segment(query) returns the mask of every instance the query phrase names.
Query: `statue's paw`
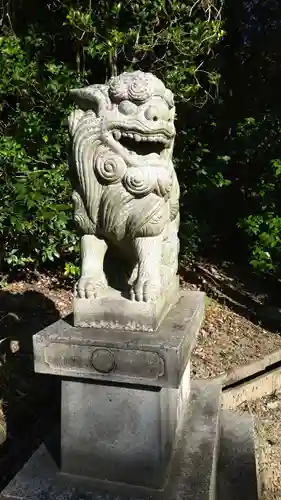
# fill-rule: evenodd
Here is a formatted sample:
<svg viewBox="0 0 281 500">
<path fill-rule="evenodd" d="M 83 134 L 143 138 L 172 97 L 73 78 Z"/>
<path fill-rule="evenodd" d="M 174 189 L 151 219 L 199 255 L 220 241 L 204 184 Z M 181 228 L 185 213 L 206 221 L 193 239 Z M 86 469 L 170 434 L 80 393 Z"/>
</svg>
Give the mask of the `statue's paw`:
<svg viewBox="0 0 281 500">
<path fill-rule="evenodd" d="M 130 296 L 131 300 L 141 302 L 141 301 L 146 302 L 152 302 L 158 299 L 160 295 L 161 291 L 161 286 L 160 281 L 156 280 L 152 280 L 148 278 L 140 278 L 136 280 L 130 291 Z"/>
<path fill-rule="evenodd" d="M 97 280 L 96 278 L 92 277 L 81 277 L 75 285 L 74 294 L 76 298 L 97 298 L 102 296 L 108 287 L 107 283 L 105 278 L 101 278 Z"/>
</svg>

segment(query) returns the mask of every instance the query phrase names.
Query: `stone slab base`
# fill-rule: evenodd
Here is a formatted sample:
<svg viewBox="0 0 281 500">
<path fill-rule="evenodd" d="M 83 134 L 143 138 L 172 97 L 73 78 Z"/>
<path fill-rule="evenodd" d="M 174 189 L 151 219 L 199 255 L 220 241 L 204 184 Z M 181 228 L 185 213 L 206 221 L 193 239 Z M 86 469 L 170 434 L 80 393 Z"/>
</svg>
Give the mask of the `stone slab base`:
<svg viewBox="0 0 281 500">
<path fill-rule="evenodd" d="M 220 404 L 221 384 L 217 382 L 193 382 L 191 390 L 189 403 L 178 429 L 175 450 L 167 478 L 162 490 L 156 490 L 141 488 L 105 481 L 96 482 L 75 476 L 60 473 L 49 442 L 41 445 L 24 467 L 3 491 L 0 496 L 0 500 L 149 500 L 153 499 L 162 500 L 216 500 L 216 480 L 218 449 L 220 433 Z"/>
<path fill-rule="evenodd" d="M 123 329 L 133 331 L 146 331 L 151 332 L 156 330 L 173 305 L 176 303 L 179 297 L 179 278 L 175 277 L 163 295 L 155 302 L 142 302 L 132 301 L 127 298 L 122 296 L 121 292 L 109 287 L 107 296 L 99 298 L 75 298 L 73 302 L 74 326 L 79 327 L 109 328 L 114 330 Z"/>
<path fill-rule="evenodd" d="M 227 411 L 223 411 L 221 421 L 221 431 L 220 452 L 218 466 L 217 500 L 258 500 L 260 497 L 259 492 L 260 488 L 259 481 L 257 481 L 257 475 L 254 440 L 253 433 L 253 422 L 251 416 L 242 416 L 234 412 Z"/>
</svg>

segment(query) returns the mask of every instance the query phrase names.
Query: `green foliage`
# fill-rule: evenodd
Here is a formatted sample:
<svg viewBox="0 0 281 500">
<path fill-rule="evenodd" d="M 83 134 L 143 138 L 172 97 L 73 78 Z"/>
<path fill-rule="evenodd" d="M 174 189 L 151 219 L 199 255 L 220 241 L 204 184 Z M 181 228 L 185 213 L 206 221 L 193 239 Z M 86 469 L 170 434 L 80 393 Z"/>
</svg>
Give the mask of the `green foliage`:
<svg viewBox="0 0 281 500">
<path fill-rule="evenodd" d="M 80 272 L 80 267 L 71 262 L 66 262 L 65 265 L 64 274 L 69 277 L 78 277 Z"/>
<path fill-rule="evenodd" d="M 63 123 L 69 109 L 67 92 L 69 86 L 77 82 L 74 73 L 63 65 L 49 62 L 40 68 L 35 57 L 30 58 L 24 46 L 24 42 L 14 35 L 5 35 L 0 38 L 0 45 L 2 57 L 0 91 L 4 129 L 0 139 L 1 213 L 0 218 L 1 258 L 2 264 L 8 264 L 9 268 L 30 265 L 36 265 L 72 254 L 76 246 L 76 240 L 71 223 L 70 185 L 67 177 L 66 154 L 67 131 Z"/>
<path fill-rule="evenodd" d="M 244 165 L 249 171 L 247 182 L 244 182 L 244 212 L 238 224 L 248 237 L 248 243 L 251 253 L 250 262 L 256 269 L 264 271 L 279 271 L 281 267 L 281 205 L 280 201 L 281 183 L 281 159 L 273 159 L 276 154 L 281 155 L 281 143 L 280 139 L 281 127 L 281 120 L 271 114 L 261 117 L 257 120 L 251 117 L 240 123 L 238 129 L 238 138 L 245 146 L 244 155 L 241 154 L 244 149 L 240 148 L 240 155 Z"/>
<path fill-rule="evenodd" d="M 124 70 L 140 69 L 153 72 L 165 82 L 175 94 L 177 105 L 177 137 L 175 151 L 175 161 L 181 189 L 181 247 L 183 256 L 190 259 L 197 253 L 250 262 L 257 270 L 281 273 L 281 154 L 280 45 L 279 3 L 275 0 L 256 2 L 226 0 L 223 11 L 221 0 L 133 0 L 129 2 L 122 0 L 56 0 L 39 4 L 38 0 L 3 0 L 0 14 L 0 69 L 0 265 L 8 268 L 47 265 L 54 261 L 63 265 L 66 276 L 75 277 L 78 272 L 78 243 L 72 217 L 71 191 L 67 161 L 68 137 L 66 119 L 72 106 L 69 96 L 70 88 L 101 82 Z"/>
<path fill-rule="evenodd" d="M 35 266 L 59 259 L 65 263 L 65 273 L 70 276 L 77 275 L 77 240 L 72 220 L 71 189 L 68 179 L 66 118 L 72 105 L 69 99 L 69 89 L 91 83 L 99 83 L 121 71 L 129 69 L 141 69 L 154 72 L 174 91 L 178 105 L 178 127 L 185 127 L 186 117 L 193 105 L 201 107 L 218 95 L 219 73 L 216 60 L 216 48 L 224 34 L 221 21 L 219 0 L 182 1 L 176 0 L 139 0 L 130 2 L 103 0 L 98 2 L 71 0 L 38 3 L 34 0 L 4 1 L 1 13 L 0 48 L 1 55 L 0 106 L 0 204 L 0 257 L 2 266 L 16 267 Z M 179 166 L 185 174 L 187 161 L 192 160 L 191 171 L 197 178 L 197 185 L 206 177 L 201 156 L 209 153 L 202 145 L 197 145 L 198 153 L 188 153 L 190 144 L 196 146 L 196 135 L 188 134 L 179 139 Z M 197 221 L 187 212 L 184 232 L 195 226 L 193 242 L 186 238 L 188 252 L 194 252 L 198 243 Z M 213 176 L 207 174 L 210 183 L 220 187 L 226 182 L 221 171 Z M 189 192 L 188 179 L 181 175 L 183 191 Z M 187 153 L 186 159 L 181 156 L 182 142 Z"/>
</svg>

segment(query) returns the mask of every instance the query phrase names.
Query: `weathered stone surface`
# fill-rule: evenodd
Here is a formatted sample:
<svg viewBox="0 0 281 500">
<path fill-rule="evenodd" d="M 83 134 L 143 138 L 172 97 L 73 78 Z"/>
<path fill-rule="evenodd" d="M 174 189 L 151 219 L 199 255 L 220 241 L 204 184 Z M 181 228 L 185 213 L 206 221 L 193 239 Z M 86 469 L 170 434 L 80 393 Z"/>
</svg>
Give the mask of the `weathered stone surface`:
<svg viewBox="0 0 281 500">
<path fill-rule="evenodd" d="M 259 485 L 257 479 L 257 474 L 255 454 L 255 449 L 253 433 L 253 422 L 250 416 L 242 416 L 234 412 L 227 411 L 223 411 L 221 421 L 221 433 L 220 452 L 218 464 L 218 477 L 217 500 L 257 500 L 260 498 L 259 493 Z"/>
<path fill-rule="evenodd" d="M 2 493 L 0 500 L 48 500 L 56 498 L 64 500 L 215 500 L 217 459 L 218 453 L 220 402 L 220 390 L 221 384 L 217 382 L 192 383 L 190 398 L 190 404 L 187 408 L 177 432 L 177 444 L 165 486 L 162 490 L 145 489 L 106 481 L 94 482 L 68 475 L 60 475 L 58 467 L 46 446 L 42 445 L 25 466 Z"/>
<path fill-rule="evenodd" d="M 74 302 L 74 316 L 77 325 L 88 326 L 90 312 L 95 306 L 93 301 L 99 297 L 109 297 L 109 314 L 111 310 L 109 286 L 111 279 L 104 266 L 104 259 L 108 248 L 114 248 L 120 253 L 125 265 L 115 267 L 112 272 L 120 277 L 121 291 L 127 294 L 128 300 L 133 300 L 140 304 L 140 313 L 136 316 L 143 315 L 142 302 L 157 302 L 161 296 L 168 302 L 166 291 L 177 272 L 178 264 L 179 187 L 172 160 L 175 133 L 174 120 L 175 111 L 173 95 L 158 78 L 151 74 L 138 71 L 121 74 L 103 85 L 94 85 L 81 89 L 76 89 L 71 92 L 78 107 L 69 117 L 69 129 L 72 142 L 70 165 L 75 174 L 76 182 L 74 187 L 75 219 L 83 233 L 81 244 L 81 276 L 75 287 L 76 298 L 85 299 L 86 303 Z M 108 327 L 115 328 L 115 318 L 108 322 Z M 130 320 L 135 330 L 133 316 Z"/>
<path fill-rule="evenodd" d="M 188 400 L 190 389 L 190 367 L 188 364 L 179 389 L 146 387 L 142 386 L 127 386 L 66 381 L 62 382 L 61 464 L 61 470 L 69 474 L 158 488 L 163 485 L 171 455 L 176 429 Z"/>
<path fill-rule="evenodd" d="M 159 296 L 155 301 L 143 302 L 132 301 L 123 296 L 121 292 L 112 288 L 108 288 L 106 296 L 94 298 L 83 298 L 75 297 L 73 302 L 74 320 L 74 326 L 81 327 L 110 328 L 115 330 L 120 329 L 143 331 L 147 331 L 151 332 L 157 330 L 161 322 L 173 305 L 178 301 L 180 293 L 178 277 L 174 277 L 170 285 L 166 290 L 166 293 Z"/>
<path fill-rule="evenodd" d="M 138 331 L 132 332 L 124 330 L 86 328 L 73 327 L 71 318 L 58 321 L 44 329 L 33 337 L 35 372 L 44 373 L 69 377 L 93 379 L 97 381 L 111 381 L 117 383 L 139 384 L 178 388 L 188 361 L 203 319 L 204 309 L 204 294 L 200 292 L 182 292 L 179 301 L 170 311 L 156 332 L 151 333 Z"/>
</svg>

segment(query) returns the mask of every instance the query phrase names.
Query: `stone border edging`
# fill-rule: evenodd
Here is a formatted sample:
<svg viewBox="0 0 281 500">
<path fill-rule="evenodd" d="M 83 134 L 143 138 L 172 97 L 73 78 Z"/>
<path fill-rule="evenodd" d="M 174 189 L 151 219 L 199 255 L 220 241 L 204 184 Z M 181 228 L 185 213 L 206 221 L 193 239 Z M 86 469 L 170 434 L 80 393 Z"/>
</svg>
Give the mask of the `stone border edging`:
<svg viewBox="0 0 281 500">
<path fill-rule="evenodd" d="M 222 405 L 224 409 L 234 409 L 243 402 L 257 399 L 266 395 L 268 395 L 277 390 L 281 389 L 281 349 L 280 349 L 267 355 L 261 359 L 235 369 L 222 377 Z"/>
</svg>

